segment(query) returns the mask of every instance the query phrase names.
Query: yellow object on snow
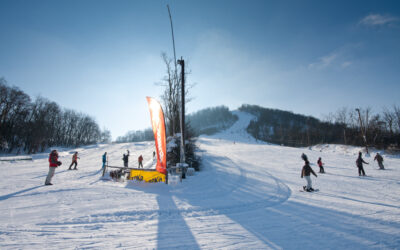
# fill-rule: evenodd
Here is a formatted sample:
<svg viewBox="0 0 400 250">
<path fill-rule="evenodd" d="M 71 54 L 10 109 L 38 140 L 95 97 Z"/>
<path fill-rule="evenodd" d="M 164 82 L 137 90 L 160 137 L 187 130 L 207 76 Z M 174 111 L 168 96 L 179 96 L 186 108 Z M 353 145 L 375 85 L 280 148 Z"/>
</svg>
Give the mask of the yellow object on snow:
<svg viewBox="0 0 400 250">
<path fill-rule="evenodd" d="M 161 182 L 165 182 L 165 174 L 160 173 L 155 170 L 138 170 L 134 169 L 136 170 L 131 170 L 130 175 L 128 179 L 131 180 L 135 180 L 148 182 L 152 183 Z"/>
</svg>

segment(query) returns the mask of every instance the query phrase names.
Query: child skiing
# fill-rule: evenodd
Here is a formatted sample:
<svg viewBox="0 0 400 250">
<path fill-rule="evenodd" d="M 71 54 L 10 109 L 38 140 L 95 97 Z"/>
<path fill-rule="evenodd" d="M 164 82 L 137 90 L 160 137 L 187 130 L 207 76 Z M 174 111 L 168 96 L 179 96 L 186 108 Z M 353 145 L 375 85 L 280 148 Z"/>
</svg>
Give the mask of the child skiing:
<svg viewBox="0 0 400 250">
<path fill-rule="evenodd" d="M 320 156 L 317 162 L 318 165 L 320 169 L 319 173 L 325 173 L 324 170 L 323 164 L 324 165 L 322 162 L 321 158 Z"/>
<path fill-rule="evenodd" d="M 78 157 L 80 159 L 78 156 L 78 152 L 75 152 L 72 157 L 72 163 L 70 165 L 68 170 L 71 170 L 72 165 L 76 164 L 75 165 L 74 170 L 77 170 L 77 164 L 78 166 L 77 161 Z"/>
<path fill-rule="evenodd" d="M 312 173 L 316 178 L 317 176 L 310 166 L 310 164 L 308 160 L 306 155 L 303 152 L 302 157 L 302 158 L 305 162 L 305 164 L 302 169 L 301 174 L 301 178 L 305 177 L 305 178 L 307 182 L 307 186 L 303 186 L 303 189 L 308 192 L 311 192 L 315 190 L 312 187 L 312 183 L 310 175 Z"/>
<path fill-rule="evenodd" d="M 377 153 L 374 159 L 374 161 L 377 160 L 379 166 L 380 167 L 378 168 L 383 170 L 384 168 L 383 161 L 383 157 L 378 153 Z"/>
<path fill-rule="evenodd" d="M 356 164 L 358 168 L 359 176 L 365 176 L 365 172 L 363 168 L 363 163 L 368 164 L 370 163 L 365 162 L 362 158 L 362 154 L 363 153 L 359 152 L 359 155 L 356 161 Z"/>
</svg>

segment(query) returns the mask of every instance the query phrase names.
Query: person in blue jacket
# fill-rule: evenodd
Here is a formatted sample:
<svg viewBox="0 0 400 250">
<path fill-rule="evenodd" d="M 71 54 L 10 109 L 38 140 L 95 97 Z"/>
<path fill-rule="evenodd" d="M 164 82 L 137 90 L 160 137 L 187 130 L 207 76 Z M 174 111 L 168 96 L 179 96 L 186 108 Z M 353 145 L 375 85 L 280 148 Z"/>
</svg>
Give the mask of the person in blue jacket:
<svg viewBox="0 0 400 250">
<path fill-rule="evenodd" d="M 103 170 L 106 164 L 107 158 L 107 152 L 105 152 L 102 157 L 102 161 L 103 163 L 102 168 Z"/>
</svg>

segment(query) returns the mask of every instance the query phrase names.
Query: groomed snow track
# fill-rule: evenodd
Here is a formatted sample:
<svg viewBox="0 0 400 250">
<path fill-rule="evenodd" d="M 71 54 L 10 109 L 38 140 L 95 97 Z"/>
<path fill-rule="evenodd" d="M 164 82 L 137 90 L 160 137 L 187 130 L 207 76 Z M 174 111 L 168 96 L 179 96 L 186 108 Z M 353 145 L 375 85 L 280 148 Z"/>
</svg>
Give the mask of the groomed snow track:
<svg viewBox="0 0 400 250">
<path fill-rule="evenodd" d="M 0 196 L 0 249 L 7 249 L 144 249 L 244 249 L 395 249 L 400 247 L 400 187 L 400 159 L 386 157 L 387 171 L 377 171 L 372 163 L 365 171 L 374 177 L 361 178 L 356 175 L 353 154 L 338 152 L 323 152 L 312 150 L 283 147 L 259 142 L 246 133 L 245 129 L 254 116 L 237 111 L 239 119 L 231 128 L 216 135 L 199 137 L 198 144 L 202 160 L 202 170 L 176 186 L 169 186 L 162 183 L 152 184 L 133 182 L 117 182 L 100 179 L 101 156 L 106 150 L 113 165 L 122 165 L 122 155 L 128 148 L 131 152 L 130 166 L 136 166 L 138 156 L 142 153 L 145 162 L 151 159 L 154 146 L 152 142 L 102 145 L 98 145 L 70 150 L 61 150 L 61 160 L 63 164 L 56 172 L 53 182 L 55 186 L 43 186 L 47 171 L 47 154 L 37 155 L 29 162 L 0 162 L 1 187 Z M 320 156 L 326 164 L 326 174 L 313 179 L 314 185 L 321 190 L 317 193 L 302 193 L 298 191 L 305 181 L 300 178 L 302 163 L 300 156 L 304 151 L 313 162 Z M 67 171 L 73 151 L 79 151 L 80 160 L 77 171 Z"/>
</svg>

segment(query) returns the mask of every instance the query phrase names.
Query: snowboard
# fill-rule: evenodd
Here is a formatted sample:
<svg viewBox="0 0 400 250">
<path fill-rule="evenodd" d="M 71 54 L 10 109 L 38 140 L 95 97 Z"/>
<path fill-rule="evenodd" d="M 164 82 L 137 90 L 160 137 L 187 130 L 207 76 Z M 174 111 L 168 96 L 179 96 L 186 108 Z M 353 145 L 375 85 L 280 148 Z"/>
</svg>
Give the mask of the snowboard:
<svg viewBox="0 0 400 250">
<path fill-rule="evenodd" d="M 298 190 L 301 192 L 308 192 L 305 190 L 305 186 L 304 185 L 302 190 Z M 320 190 L 318 189 L 313 189 L 315 190 L 308 193 L 317 192 Z"/>
<path fill-rule="evenodd" d="M 314 189 L 314 191 L 308 192 L 304 190 L 300 190 L 298 191 L 303 192 L 310 193 L 317 192 L 320 190 L 318 189 Z"/>
</svg>

